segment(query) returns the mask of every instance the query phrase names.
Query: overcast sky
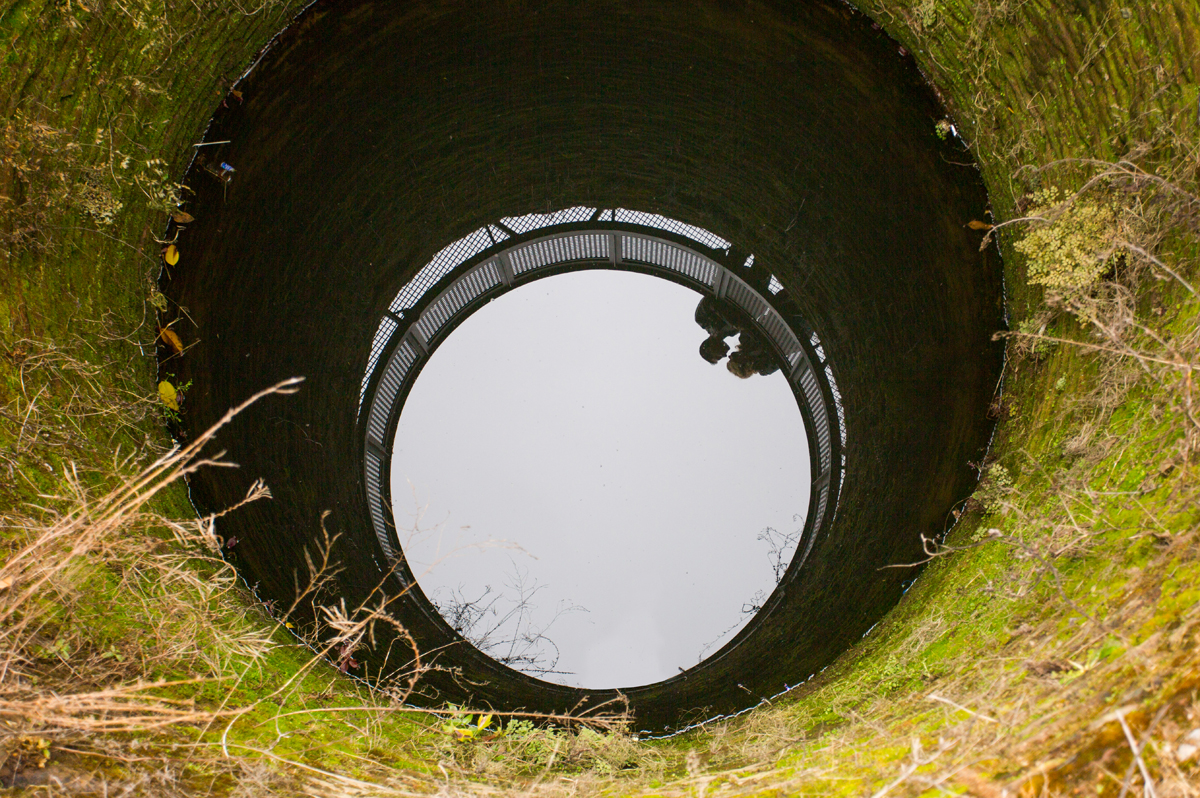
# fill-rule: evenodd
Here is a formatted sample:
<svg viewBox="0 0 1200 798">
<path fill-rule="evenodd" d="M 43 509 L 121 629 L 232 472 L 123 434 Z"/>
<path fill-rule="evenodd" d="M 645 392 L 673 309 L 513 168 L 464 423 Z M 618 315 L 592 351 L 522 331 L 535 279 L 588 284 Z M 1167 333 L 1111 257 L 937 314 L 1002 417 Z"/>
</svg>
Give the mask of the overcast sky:
<svg viewBox="0 0 1200 798">
<path fill-rule="evenodd" d="M 416 382 L 399 419 L 391 484 L 400 538 L 423 591 L 440 604 L 455 595 L 474 600 L 489 586 L 503 597 L 478 627 L 494 622 L 517 603 L 514 579 L 536 587 L 520 632 L 543 629 L 560 651 L 557 669 L 570 674 L 541 677 L 582 687 L 630 687 L 666 679 L 712 653 L 749 619 L 742 606 L 775 587 L 768 543 L 757 539 L 767 526 L 789 535 L 802 528 L 809 490 L 807 444 L 796 402 L 782 373 L 741 380 L 702 359 L 696 350 L 706 335 L 692 320 L 699 293 L 647 275 L 597 270 L 550 277 L 502 296 L 473 315 L 439 348 Z M 493 644 L 517 635 L 514 618 L 492 636 Z M 492 649 L 493 656 L 527 647 Z"/>
</svg>

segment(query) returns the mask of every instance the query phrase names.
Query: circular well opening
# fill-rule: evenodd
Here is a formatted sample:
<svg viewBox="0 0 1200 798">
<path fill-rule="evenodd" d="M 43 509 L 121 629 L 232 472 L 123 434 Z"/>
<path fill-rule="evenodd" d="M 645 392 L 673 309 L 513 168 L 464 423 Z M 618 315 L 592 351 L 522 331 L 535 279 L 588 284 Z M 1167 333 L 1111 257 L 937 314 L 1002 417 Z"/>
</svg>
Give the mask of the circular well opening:
<svg viewBox="0 0 1200 798">
<path fill-rule="evenodd" d="M 949 508 L 969 491 L 992 425 L 985 416 L 1000 371 L 998 274 L 963 221 L 980 217 L 987 198 L 967 152 L 932 133 L 945 112 L 908 58 L 847 8 L 834 2 L 756 6 L 749 26 L 743 9 L 708 2 L 699 16 L 691 7 L 560 4 L 532 21 L 499 4 L 451 4 L 430 15 L 392 4 L 350 2 L 316 6 L 238 86 L 246 100 L 216 117 L 186 183 L 197 191 L 185 262 L 161 285 L 203 331 L 185 359 L 169 364 L 174 383 L 190 382 L 186 429 L 203 430 L 254 387 L 304 374 L 307 388 L 285 404 L 250 408 L 225 434 L 241 471 L 204 474 L 190 486 L 198 507 L 215 512 L 242 499 L 246 472 L 267 480 L 276 498 L 229 515 L 225 531 L 241 541 L 230 557 L 259 596 L 287 607 L 323 528 L 338 536 L 338 574 L 319 601 L 373 602 L 386 593 L 397 622 L 439 666 L 422 672 L 420 701 L 557 712 L 611 700 L 611 690 L 569 688 L 507 668 L 463 641 L 413 586 L 392 517 L 391 450 L 405 389 L 382 379 L 433 365 L 418 348 L 452 332 L 430 316 L 442 300 L 436 274 L 419 305 L 396 304 L 397 289 L 425 276 L 438 247 L 476 230 L 463 270 L 484 266 L 488 246 L 558 246 L 525 228 L 493 236 L 508 214 L 591 208 L 555 222 L 562 236 L 624 222 L 643 225 L 645 248 L 683 244 L 739 276 L 749 251 L 785 288 L 754 284 L 800 343 L 813 381 L 802 410 L 810 445 L 811 499 L 802 547 L 764 607 L 720 651 L 671 679 L 622 691 L 639 728 L 668 728 L 743 708 L 811 677 L 863 636 L 894 605 L 916 573 L 884 567 L 920 559 L 922 538 L 943 533 Z M 384 634 L 357 654 L 358 674 L 382 682 L 408 671 L 401 642 Z M 746 249 L 737 259 L 729 250 L 618 215 L 629 207 L 721 231 Z M 297 607 L 288 620 L 316 640 L 323 631 L 317 600 Z M 204 171 L 223 162 L 237 167 L 228 184 Z M 620 269 L 627 253 L 618 247 L 603 257 Z M 469 306 L 492 298 L 486 291 L 463 299 Z"/>
<path fill-rule="evenodd" d="M 707 334 L 693 320 L 701 293 L 654 276 L 593 268 L 540 279 L 487 303 L 456 328 L 424 366 L 401 410 L 392 454 L 391 495 L 399 541 L 417 582 L 453 629 L 497 661 L 538 678 L 576 687 L 621 687 L 659 682 L 695 665 L 733 638 L 774 590 L 801 540 L 808 508 L 811 478 L 807 437 L 795 397 L 783 371 L 739 379 L 721 362 L 709 363 L 696 350 Z"/>
</svg>

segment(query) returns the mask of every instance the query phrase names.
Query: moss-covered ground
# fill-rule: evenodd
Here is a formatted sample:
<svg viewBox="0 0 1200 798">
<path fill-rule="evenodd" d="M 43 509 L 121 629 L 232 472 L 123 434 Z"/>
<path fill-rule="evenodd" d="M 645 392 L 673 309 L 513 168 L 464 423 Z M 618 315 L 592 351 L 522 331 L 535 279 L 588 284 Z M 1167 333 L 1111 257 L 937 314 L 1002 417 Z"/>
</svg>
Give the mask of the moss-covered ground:
<svg viewBox="0 0 1200 798">
<path fill-rule="evenodd" d="M 539 731 L 517 723 L 508 734 L 406 712 L 297 643 L 270 608 L 256 606 L 197 532 L 180 543 L 169 522 L 191 513 L 180 483 L 163 490 L 124 531 L 70 557 L 70 539 L 43 549 L 66 562 L 42 592 L 20 604 L 25 571 L 4 566 L 4 671 L 0 675 L 0 784 L 53 794 L 357 794 L 487 792 L 654 794 L 1196 795 L 1200 717 L 1200 574 L 1194 386 L 1200 350 L 1195 204 L 1200 6 L 1181 0 L 1134 4 L 1032 0 L 868 0 L 862 7 L 914 57 L 936 87 L 988 180 L 994 224 L 1023 216 L 1034 191 L 1051 185 L 1073 191 L 1120 162 L 1137 166 L 1091 187 L 1141 220 L 1136 240 L 1164 269 L 1129 249 L 1113 254 L 1105 282 L 1082 298 L 1052 294 L 1029 280 L 1025 257 L 1013 247 L 1031 222 L 994 231 L 1004 256 L 1012 337 L 1003 393 L 993 407 L 1000 424 L 981 487 L 895 611 L 844 657 L 810 682 L 746 715 L 664 741 Z M 187 192 L 176 185 L 207 120 L 263 45 L 302 6 L 300 2 L 0 1 L 4 67 L 0 91 L 5 130 L 0 192 L 5 242 L 0 272 L 0 504 L 8 521 L 1 535 L 9 564 L 33 540 L 169 448 L 155 381 L 156 292 L 167 214 Z"/>
</svg>

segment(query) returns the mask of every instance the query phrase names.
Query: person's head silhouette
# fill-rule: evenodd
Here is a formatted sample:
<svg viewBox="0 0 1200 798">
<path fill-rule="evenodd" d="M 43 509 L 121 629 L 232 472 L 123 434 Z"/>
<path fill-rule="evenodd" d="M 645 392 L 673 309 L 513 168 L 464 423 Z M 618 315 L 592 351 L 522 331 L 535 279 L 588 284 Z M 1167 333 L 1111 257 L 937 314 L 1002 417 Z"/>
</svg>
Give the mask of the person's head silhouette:
<svg viewBox="0 0 1200 798">
<path fill-rule="evenodd" d="M 753 357 L 749 353 L 744 350 L 739 349 L 730 354 L 727 367 L 730 372 L 739 378 L 746 379 L 758 372 L 756 364 Z"/>
<path fill-rule="evenodd" d="M 700 346 L 699 352 L 704 360 L 712 364 L 718 363 L 729 351 L 729 346 L 724 339 L 716 335 L 712 335 L 704 340 Z"/>
</svg>

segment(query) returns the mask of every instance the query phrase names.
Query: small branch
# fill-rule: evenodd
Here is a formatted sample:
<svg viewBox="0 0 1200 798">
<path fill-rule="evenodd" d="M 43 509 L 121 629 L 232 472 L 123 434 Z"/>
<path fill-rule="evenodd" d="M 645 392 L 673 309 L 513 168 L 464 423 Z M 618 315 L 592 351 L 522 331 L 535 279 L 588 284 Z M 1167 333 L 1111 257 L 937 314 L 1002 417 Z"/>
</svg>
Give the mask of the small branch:
<svg viewBox="0 0 1200 798">
<path fill-rule="evenodd" d="M 1020 217 L 1003 221 L 992 225 L 983 236 L 980 247 L 981 252 L 991 243 L 993 235 L 999 230 L 1014 224 L 1026 222 L 1034 222 L 1053 223 L 1058 214 L 1053 218 L 1049 218 L 1041 216 L 1032 216 Z"/>
<path fill-rule="evenodd" d="M 986 722 L 991 723 L 999 723 L 998 720 L 975 712 L 957 703 L 936 694 L 931 694 L 927 697 L 931 700 L 946 704 L 959 710 L 965 712 Z"/>
<path fill-rule="evenodd" d="M 1067 344 L 1096 351 L 1100 351 L 1178 368 L 1191 372 L 1200 369 L 1199 365 L 1186 361 L 1172 361 L 1154 357 L 1131 350 L 1127 352 L 1105 346 L 1040 334 L 1011 331 L 999 331 L 993 334 L 993 341 L 1011 337 L 1018 337 Z"/>
<path fill-rule="evenodd" d="M 943 544 L 938 545 L 934 539 L 921 535 L 923 547 L 928 558 L 917 562 L 901 564 L 892 564 L 881 566 L 876 570 L 882 570 L 890 568 L 906 568 L 917 567 L 927 563 L 939 557 L 946 556 L 961 551 L 966 551 L 984 544 L 992 540 L 1005 537 L 998 529 L 989 529 L 985 538 L 965 546 L 954 547 Z"/>
<path fill-rule="evenodd" d="M 1050 574 L 1061 599 L 1082 617 L 1106 629 L 1104 624 L 1085 611 L 1073 600 L 1067 594 L 1062 584 L 1061 574 L 1056 567 L 1035 549 L 1024 542 L 1011 537 L 1001 535 L 1002 539 L 1023 551 L 1032 558 L 1036 559 Z"/>
<path fill-rule="evenodd" d="M 1135 761 L 1143 778 L 1144 786 L 1144 795 L 1148 798 L 1156 798 L 1154 785 L 1141 754 L 1143 746 L 1138 745 L 1126 720 L 1122 710 L 1117 710 L 1114 714 L 1121 726 Z M 1122 796 L 1126 791 L 1122 789 Z"/>
<path fill-rule="evenodd" d="M 1126 249 L 1147 259 L 1160 269 L 1164 271 L 1175 279 L 1189 291 L 1193 296 L 1197 296 L 1197 292 L 1187 281 L 1158 258 L 1140 246 L 1120 240 L 1119 245 Z"/>
<path fill-rule="evenodd" d="M 954 745 L 956 741 L 942 742 L 937 750 L 931 753 L 928 757 L 922 758 L 919 739 L 913 738 L 912 743 L 912 761 L 903 767 L 897 778 L 879 790 L 872 794 L 871 798 L 881 798 L 906 781 L 920 768 L 933 762 Z"/>
</svg>

